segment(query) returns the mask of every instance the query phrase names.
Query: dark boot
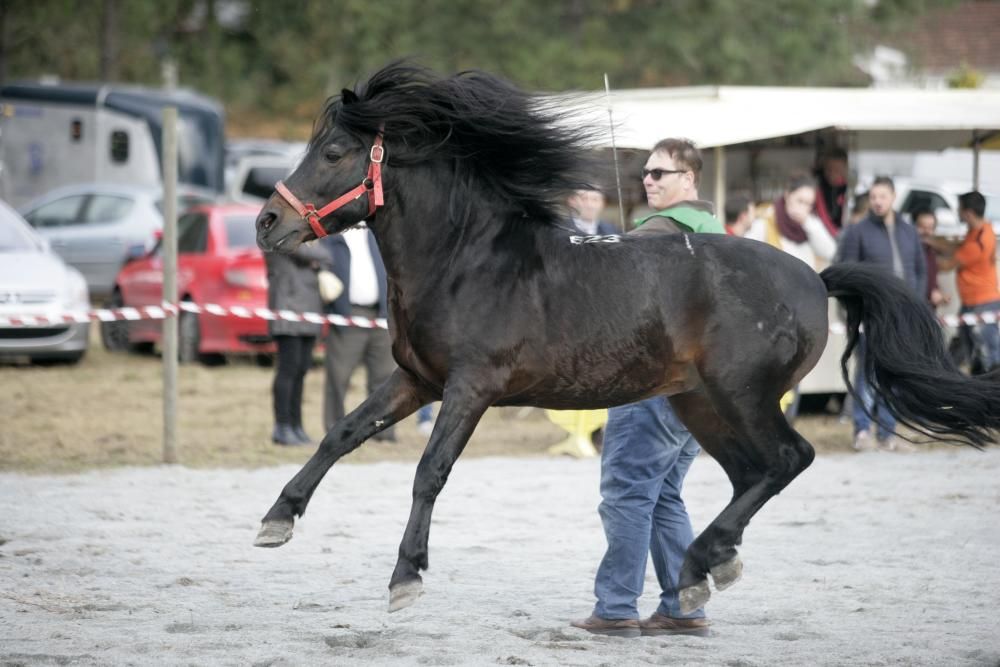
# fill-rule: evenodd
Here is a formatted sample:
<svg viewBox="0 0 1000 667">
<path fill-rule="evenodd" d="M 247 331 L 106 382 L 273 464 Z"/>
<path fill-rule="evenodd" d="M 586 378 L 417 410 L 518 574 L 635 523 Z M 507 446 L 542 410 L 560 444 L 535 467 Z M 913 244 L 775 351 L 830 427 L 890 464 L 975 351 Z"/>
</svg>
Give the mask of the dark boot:
<svg viewBox="0 0 1000 667">
<path fill-rule="evenodd" d="M 272 435 L 272 442 L 278 445 L 287 446 L 305 444 L 300 441 L 291 425 L 282 423 L 276 423 Z"/>
<path fill-rule="evenodd" d="M 314 444 L 312 439 L 310 437 L 305 431 L 301 423 L 299 423 L 292 426 L 293 431 L 295 436 L 298 440 L 300 444 L 306 444 L 310 445 Z"/>
</svg>

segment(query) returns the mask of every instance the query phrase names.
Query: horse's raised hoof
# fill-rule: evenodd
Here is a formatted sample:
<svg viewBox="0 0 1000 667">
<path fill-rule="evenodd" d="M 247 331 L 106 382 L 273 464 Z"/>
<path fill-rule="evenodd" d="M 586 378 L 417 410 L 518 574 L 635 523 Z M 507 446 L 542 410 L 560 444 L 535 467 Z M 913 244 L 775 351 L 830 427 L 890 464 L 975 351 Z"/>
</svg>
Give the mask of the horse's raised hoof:
<svg viewBox="0 0 1000 667">
<path fill-rule="evenodd" d="M 422 580 L 417 578 L 390 587 L 389 613 L 395 612 L 411 605 L 422 595 L 423 591 Z"/>
<path fill-rule="evenodd" d="M 733 558 L 710 569 L 710 573 L 717 591 L 722 591 L 728 588 L 737 582 L 742 577 L 743 564 L 738 555 Z"/>
<path fill-rule="evenodd" d="M 254 546 L 272 548 L 278 547 L 286 543 L 291 539 L 294 525 L 294 521 L 290 520 L 273 520 L 269 521 L 263 521 L 262 525 L 254 542 Z"/>
<path fill-rule="evenodd" d="M 679 591 L 679 597 L 680 607 L 682 614 L 689 614 L 705 606 L 711 595 L 710 589 L 707 580 L 701 580 L 700 582 L 692 586 L 684 588 Z"/>
</svg>

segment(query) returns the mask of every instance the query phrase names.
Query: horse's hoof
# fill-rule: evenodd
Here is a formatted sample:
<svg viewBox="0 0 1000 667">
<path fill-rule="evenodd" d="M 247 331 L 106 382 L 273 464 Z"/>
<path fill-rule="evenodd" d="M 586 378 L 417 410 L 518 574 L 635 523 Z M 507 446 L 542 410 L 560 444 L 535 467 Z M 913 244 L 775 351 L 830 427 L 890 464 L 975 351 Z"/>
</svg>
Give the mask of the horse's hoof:
<svg viewBox="0 0 1000 667">
<path fill-rule="evenodd" d="M 262 525 L 254 542 L 254 546 L 271 548 L 278 547 L 286 543 L 291 539 L 294 525 L 294 521 L 290 520 L 273 520 L 269 521 L 263 521 Z"/>
<path fill-rule="evenodd" d="M 681 589 L 679 593 L 679 597 L 680 607 L 682 614 L 689 614 L 703 607 L 709 601 L 711 594 L 707 580 L 701 580 L 700 582 L 692 586 Z"/>
<path fill-rule="evenodd" d="M 710 573 L 717 591 L 722 591 L 728 588 L 737 582 L 742 577 L 743 564 L 738 555 L 733 558 L 710 569 Z"/>
<path fill-rule="evenodd" d="M 739 556 L 734 556 L 724 563 L 720 563 L 707 572 L 712 575 L 712 581 L 715 585 L 715 590 L 719 591 L 723 591 L 739 581 L 743 574 L 743 561 L 741 561 Z"/>
<path fill-rule="evenodd" d="M 391 613 L 409 606 L 415 602 L 424 592 L 421 579 L 415 579 L 390 587 L 390 598 L 388 611 Z"/>
</svg>

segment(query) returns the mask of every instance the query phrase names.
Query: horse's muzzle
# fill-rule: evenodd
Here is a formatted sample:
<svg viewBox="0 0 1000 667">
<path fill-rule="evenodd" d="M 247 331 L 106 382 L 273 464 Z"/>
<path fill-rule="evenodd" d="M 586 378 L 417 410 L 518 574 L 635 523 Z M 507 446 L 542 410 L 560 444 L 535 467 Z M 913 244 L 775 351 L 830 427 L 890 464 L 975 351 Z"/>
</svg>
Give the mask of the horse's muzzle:
<svg viewBox="0 0 1000 667">
<path fill-rule="evenodd" d="M 259 213 L 255 222 L 256 232 L 256 239 L 258 247 L 265 251 L 270 251 L 274 249 L 273 244 L 268 237 L 270 233 L 278 223 L 279 218 L 274 212 L 270 211 L 266 207 Z"/>
</svg>

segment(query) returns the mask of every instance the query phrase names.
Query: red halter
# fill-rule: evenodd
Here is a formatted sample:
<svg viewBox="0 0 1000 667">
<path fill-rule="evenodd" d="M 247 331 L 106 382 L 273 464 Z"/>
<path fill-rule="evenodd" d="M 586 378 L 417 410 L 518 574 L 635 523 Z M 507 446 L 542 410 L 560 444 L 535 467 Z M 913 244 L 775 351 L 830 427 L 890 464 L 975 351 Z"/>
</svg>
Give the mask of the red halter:
<svg viewBox="0 0 1000 667">
<path fill-rule="evenodd" d="M 280 181 L 276 182 L 275 189 L 298 214 L 307 220 L 318 238 L 328 235 L 320 223 L 321 219 L 338 209 L 368 193 L 369 212 L 367 217 L 373 216 L 378 206 L 384 205 L 381 169 L 385 156 L 385 150 L 382 144 L 383 136 L 379 131 L 370 150 L 370 162 L 366 178 L 356 187 L 318 210 L 312 203 L 303 203 Z"/>
</svg>

